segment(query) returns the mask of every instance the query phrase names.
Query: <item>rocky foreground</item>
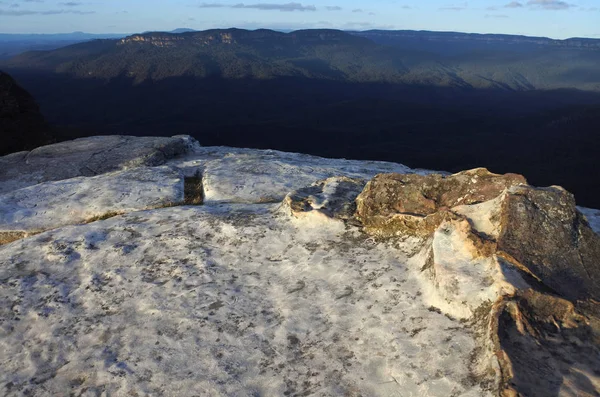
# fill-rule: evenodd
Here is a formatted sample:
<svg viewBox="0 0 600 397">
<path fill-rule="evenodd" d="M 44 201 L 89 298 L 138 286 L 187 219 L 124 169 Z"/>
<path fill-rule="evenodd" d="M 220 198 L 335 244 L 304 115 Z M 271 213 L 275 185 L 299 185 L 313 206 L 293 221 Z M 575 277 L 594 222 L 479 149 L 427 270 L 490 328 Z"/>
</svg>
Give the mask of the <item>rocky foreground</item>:
<svg viewBox="0 0 600 397">
<path fill-rule="evenodd" d="M 297 154 L 221 147 L 201 147 L 191 137 L 140 138 L 114 136 L 85 138 L 0 157 L 0 394 L 8 396 L 132 396 L 155 395 L 190 396 L 600 396 L 600 211 L 576 207 L 573 196 L 559 187 L 534 188 L 520 175 L 495 175 L 481 168 L 450 175 L 379 162 L 332 160 Z"/>
</svg>

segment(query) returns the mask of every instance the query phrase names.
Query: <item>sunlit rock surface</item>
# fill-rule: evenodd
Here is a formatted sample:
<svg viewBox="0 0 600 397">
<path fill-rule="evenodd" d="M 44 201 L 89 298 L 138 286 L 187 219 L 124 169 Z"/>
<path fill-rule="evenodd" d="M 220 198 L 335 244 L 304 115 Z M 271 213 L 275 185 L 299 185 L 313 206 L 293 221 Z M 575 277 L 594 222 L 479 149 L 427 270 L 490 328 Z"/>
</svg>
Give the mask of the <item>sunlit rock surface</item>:
<svg viewBox="0 0 600 397">
<path fill-rule="evenodd" d="M 159 137 L 99 136 L 95 136 L 41 147 L 28 152 L 19 152 L 0 158 L 0 194 L 44 182 L 62 180 L 82 176 L 94 176 L 131 167 L 146 166 L 155 166 L 164 164 L 166 160 L 184 154 L 190 150 L 188 137 L 163 138 Z"/>
<path fill-rule="evenodd" d="M 122 213 L 183 203 L 184 197 L 184 179 L 178 170 L 160 165 L 159 167 L 142 167 L 124 171 L 119 171 L 92 177 L 79 177 L 53 182 L 46 182 L 0 195 L 0 236 L 18 232 L 29 235 L 71 224 L 83 223 L 94 219 Z"/>
<path fill-rule="evenodd" d="M 55 148 L 35 149 L 48 155 L 48 171 L 44 175 L 41 158 L 29 169 L 23 153 L 0 159 L 22 170 L 3 169 L 0 202 L 0 229 L 11 235 L 0 248 L 0 395 L 53 395 L 302 396 L 587 396 L 597 396 L 600 389 L 600 311 L 595 295 L 598 210 L 576 208 L 573 198 L 559 188 L 535 189 L 517 175 L 500 176 L 478 169 L 451 176 L 411 170 L 399 164 L 326 159 L 293 153 L 201 146 L 186 136 L 169 138 L 89 138 L 89 142 L 72 141 Z M 89 144 L 108 161 L 89 176 L 72 170 L 62 158 L 90 158 Z M 398 228 L 397 218 L 404 218 L 423 228 Z M 125 139 L 140 150 L 126 151 L 119 143 Z M 378 198 L 366 213 L 364 197 Z M 377 228 L 392 225 L 394 232 L 379 233 Z M 561 285 L 561 269 L 572 271 Z"/>
</svg>

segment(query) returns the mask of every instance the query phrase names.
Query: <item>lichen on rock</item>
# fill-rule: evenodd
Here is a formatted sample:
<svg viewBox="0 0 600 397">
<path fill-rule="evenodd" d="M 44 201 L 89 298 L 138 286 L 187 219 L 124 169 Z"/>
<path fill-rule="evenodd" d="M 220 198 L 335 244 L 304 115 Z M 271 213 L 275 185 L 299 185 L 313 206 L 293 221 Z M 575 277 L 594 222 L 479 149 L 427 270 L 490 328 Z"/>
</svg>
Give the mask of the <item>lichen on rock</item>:
<svg viewBox="0 0 600 397">
<path fill-rule="evenodd" d="M 437 174 L 424 175 L 406 174 L 380 174 L 371 180 L 357 199 L 357 217 L 369 232 L 384 236 L 389 236 L 413 233 L 423 237 L 432 233 L 442 221 L 452 215 L 439 215 L 449 209 L 461 205 L 471 205 L 487 201 L 497 197 L 508 187 L 527 183 L 523 177 L 515 174 L 496 175 L 483 168 L 479 168 L 448 176 Z"/>
<path fill-rule="evenodd" d="M 498 361 L 500 374 L 499 392 L 501 396 L 598 395 L 600 384 L 597 370 L 600 366 L 600 319 L 600 239 L 576 206 L 574 197 L 561 187 L 538 188 L 527 185 L 525 179 L 517 175 L 494 175 L 480 168 L 445 177 L 434 175 L 379 175 L 369 182 L 357 199 L 356 217 L 363 223 L 366 233 L 387 237 L 416 236 L 424 242 L 421 253 L 415 257 L 425 279 L 426 298 L 436 307 L 450 315 L 468 320 L 480 316 L 481 352 L 493 352 Z"/>
</svg>

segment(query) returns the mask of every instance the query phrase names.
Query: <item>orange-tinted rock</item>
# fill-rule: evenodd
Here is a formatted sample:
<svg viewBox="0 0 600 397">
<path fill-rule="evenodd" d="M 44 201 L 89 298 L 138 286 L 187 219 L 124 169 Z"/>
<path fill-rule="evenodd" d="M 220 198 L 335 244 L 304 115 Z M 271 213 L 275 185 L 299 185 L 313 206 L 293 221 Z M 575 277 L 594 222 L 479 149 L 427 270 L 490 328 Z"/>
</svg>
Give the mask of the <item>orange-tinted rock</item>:
<svg viewBox="0 0 600 397">
<path fill-rule="evenodd" d="M 384 174 L 378 175 L 370 181 L 357 199 L 357 217 L 370 232 L 383 235 L 393 235 L 406 232 L 410 233 L 411 229 L 424 229 L 420 227 L 413 227 L 412 224 L 419 223 L 421 219 L 427 219 L 426 232 L 431 232 L 440 224 L 434 219 L 446 217 L 435 216 L 432 220 L 429 216 L 459 205 L 467 205 L 479 203 L 490 200 L 498 196 L 506 189 L 514 185 L 526 184 L 525 178 L 517 174 L 496 175 L 483 168 L 479 168 L 448 176 L 437 174 L 424 175 L 408 174 Z"/>
</svg>

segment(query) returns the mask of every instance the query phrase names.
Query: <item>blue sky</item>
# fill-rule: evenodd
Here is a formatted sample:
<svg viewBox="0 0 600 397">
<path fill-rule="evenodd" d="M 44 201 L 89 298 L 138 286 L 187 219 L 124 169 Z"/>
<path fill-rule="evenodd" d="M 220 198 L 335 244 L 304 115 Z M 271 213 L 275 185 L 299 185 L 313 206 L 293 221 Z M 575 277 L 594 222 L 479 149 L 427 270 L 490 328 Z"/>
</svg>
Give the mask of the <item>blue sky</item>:
<svg viewBox="0 0 600 397">
<path fill-rule="evenodd" d="M 95 33 L 130 33 L 151 30 L 170 30 L 181 27 L 200 29 L 233 27 L 250 28 L 266 27 L 276 29 L 331 28 L 363 30 L 376 28 L 387 29 L 403 29 L 518 34 L 544 36 L 556 38 L 579 37 L 600 38 L 600 0 L 484 0 L 461 2 L 438 0 L 282 0 L 205 0 L 0 0 L 0 33 L 54 33 L 80 31 Z"/>
</svg>

